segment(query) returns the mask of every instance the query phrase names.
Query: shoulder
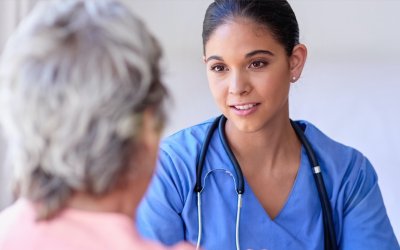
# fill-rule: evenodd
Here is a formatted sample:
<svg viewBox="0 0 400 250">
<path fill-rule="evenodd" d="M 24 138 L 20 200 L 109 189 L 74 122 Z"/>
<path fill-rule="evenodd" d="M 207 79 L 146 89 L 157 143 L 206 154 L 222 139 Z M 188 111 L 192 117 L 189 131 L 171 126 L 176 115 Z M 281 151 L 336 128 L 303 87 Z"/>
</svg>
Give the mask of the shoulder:
<svg viewBox="0 0 400 250">
<path fill-rule="evenodd" d="M 20 199 L 15 202 L 15 203 L 8 207 L 3 210 L 0 214 L 0 248 L 3 249 L 2 246 L 6 249 L 22 249 L 22 246 L 26 247 L 30 242 L 29 240 L 31 236 L 27 233 L 34 223 L 35 216 L 35 212 L 32 205 L 26 200 Z M 23 236 L 24 241 L 21 240 Z"/>
<path fill-rule="evenodd" d="M 169 250 L 195 250 L 196 248 L 192 245 L 188 243 L 180 243 L 176 245 Z"/>
<path fill-rule="evenodd" d="M 18 217 L 18 208 L 16 208 L 15 204 L 6 208 L 2 211 L 0 213 L 0 242 L 4 239 L 6 232 L 9 231 L 11 226 L 15 224 L 15 221 Z"/>
<path fill-rule="evenodd" d="M 309 141 L 314 151 L 322 169 L 324 180 L 331 197 L 340 200 L 345 209 L 350 207 L 353 203 L 357 203 L 356 197 L 361 197 L 367 193 L 377 184 L 377 176 L 375 171 L 369 160 L 361 152 L 354 148 L 338 142 L 329 137 L 308 121 L 297 121 L 305 130 L 305 134 Z"/>
<path fill-rule="evenodd" d="M 159 243 L 153 242 L 146 240 L 146 243 L 145 243 L 140 246 L 142 249 L 161 250 L 196 250 L 196 248 L 192 245 L 188 243 L 184 242 L 179 243 L 169 247 L 164 246 Z"/>
<path fill-rule="evenodd" d="M 34 221 L 35 213 L 34 209 L 31 203 L 28 201 L 24 199 L 19 199 L 14 203 L 0 212 L 0 225 L 1 231 L 5 227 L 6 227 L 17 224 L 22 219 L 26 220 L 26 222 L 30 222 Z"/>
<path fill-rule="evenodd" d="M 196 125 L 186 128 L 175 133 L 167 137 L 161 141 L 160 146 L 159 157 L 159 161 L 164 165 L 172 165 L 176 167 L 183 165 L 187 166 L 191 166 L 196 163 L 197 158 L 209 129 L 215 119 L 216 118 L 212 118 L 208 120 Z"/>
<path fill-rule="evenodd" d="M 151 192 L 155 192 L 154 196 L 163 190 L 171 190 L 172 187 L 177 190 L 178 198 L 172 200 L 171 196 L 174 196 L 173 192 L 168 192 L 169 196 L 169 203 L 173 200 L 176 211 L 181 211 L 181 202 L 186 200 L 192 189 L 193 183 L 195 180 L 196 165 L 199 154 L 207 133 L 214 119 L 209 119 L 209 120 L 188 128 L 186 128 L 162 140 L 160 147 L 155 177 L 154 177 L 150 188 Z"/>
<path fill-rule="evenodd" d="M 171 151 L 169 150 L 174 148 L 181 149 L 185 149 L 183 148 L 189 149 L 194 146 L 201 144 L 204 140 L 207 133 L 215 118 L 212 118 L 198 124 L 181 130 L 169 136 L 162 140 L 161 145 L 161 149 L 167 151 Z"/>
<path fill-rule="evenodd" d="M 321 165 L 325 163 L 325 168 L 329 171 L 345 171 L 349 167 L 359 166 L 364 164 L 369 163 L 367 159 L 361 152 L 354 148 L 343 144 L 334 140 L 324 133 L 311 123 L 306 121 L 296 121 L 304 130 L 305 134 L 311 145 Z"/>
</svg>

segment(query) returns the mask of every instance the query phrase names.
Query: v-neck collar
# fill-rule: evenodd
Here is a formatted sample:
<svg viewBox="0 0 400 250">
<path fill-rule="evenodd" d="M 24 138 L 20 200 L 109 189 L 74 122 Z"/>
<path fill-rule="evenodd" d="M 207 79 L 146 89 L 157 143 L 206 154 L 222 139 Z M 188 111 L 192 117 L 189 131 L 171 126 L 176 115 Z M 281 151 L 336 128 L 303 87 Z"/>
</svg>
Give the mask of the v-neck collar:
<svg viewBox="0 0 400 250">
<path fill-rule="evenodd" d="M 264 214 L 266 221 L 275 222 L 279 222 L 280 218 L 285 215 L 286 211 L 291 209 L 290 208 L 296 200 L 299 195 L 298 189 L 297 187 L 304 177 L 304 169 L 308 163 L 307 155 L 303 146 L 302 145 L 301 152 L 301 156 L 300 163 L 295 179 L 288 196 L 284 204 L 279 212 L 273 220 L 270 216 L 265 210 L 253 191 L 245 177 L 244 179 L 245 185 L 245 190 L 243 200 L 244 203 L 254 204 L 255 207 L 253 208 L 258 210 L 257 214 Z"/>
</svg>

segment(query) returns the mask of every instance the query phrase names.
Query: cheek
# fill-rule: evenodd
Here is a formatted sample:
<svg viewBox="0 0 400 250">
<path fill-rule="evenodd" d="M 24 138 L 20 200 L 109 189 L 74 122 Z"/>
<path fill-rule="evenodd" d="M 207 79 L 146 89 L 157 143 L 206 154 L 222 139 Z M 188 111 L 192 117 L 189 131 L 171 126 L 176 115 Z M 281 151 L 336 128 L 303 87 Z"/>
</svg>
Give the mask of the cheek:
<svg viewBox="0 0 400 250">
<path fill-rule="evenodd" d="M 213 78 L 208 77 L 208 83 L 210 91 L 214 99 L 217 103 L 223 100 L 226 95 L 227 88 L 224 83 L 220 81 Z"/>
<path fill-rule="evenodd" d="M 134 153 L 136 157 L 134 164 L 136 164 L 135 167 L 138 171 L 141 171 L 142 175 L 151 177 L 153 173 L 155 168 L 158 155 L 159 146 L 160 138 L 160 133 L 155 131 L 147 131 L 145 141 L 142 142 L 138 148 Z"/>
<path fill-rule="evenodd" d="M 267 94 L 268 92 L 271 97 L 272 98 L 276 99 L 278 98 L 282 98 L 282 96 L 286 96 L 288 95 L 290 83 L 283 77 L 278 77 L 274 79 L 272 79 L 270 80 L 270 84 L 267 84 L 265 87 L 265 91 Z"/>
<path fill-rule="evenodd" d="M 270 71 L 272 73 L 265 76 L 265 82 L 270 84 L 265 84 L 264 86 L 268 91 L 269 93 L 273 93 L 276 95 L 284 94 L 288 94 L 288 92 L 290 85 L 290 74 L 289 70 L 285 67 L 279 67 L 275 69 Z"/>
<path fill-rule="evenodd" d="M 154 168 L 155 168 L 158 155 L 160 139 L 160 136 L 157 134 L 159 133 L 154 133 L 154 136 L 151 144 L 149 148 L 149 152 L 148 163 L 149 168 L 154 170 Z"/>
<path fill-rule="evenodd" d="M 267 74 L 261 75 L 252 77 L 251 81 L 252 81 L 254 89 L 257 95 L 265 101 L 273 103 L 280 103 L 284 100 L 286 100 L 289 92 L 289 83 L 286 76 L 282 74 L 283 75 L 277 74 Z"/>
<path fill-rule="evenodd" d="M 289 82 L 282 78 L 280 78 L 279 81 L 273 82 L 275 83 L 270 86 L 269 92 L 273 94 L 270 94 L 270 99 L 272 99 L 277 103 L 286 102 L 288 98 L 289 94 L 289 90 L 290 84 Z"/>
</svg>

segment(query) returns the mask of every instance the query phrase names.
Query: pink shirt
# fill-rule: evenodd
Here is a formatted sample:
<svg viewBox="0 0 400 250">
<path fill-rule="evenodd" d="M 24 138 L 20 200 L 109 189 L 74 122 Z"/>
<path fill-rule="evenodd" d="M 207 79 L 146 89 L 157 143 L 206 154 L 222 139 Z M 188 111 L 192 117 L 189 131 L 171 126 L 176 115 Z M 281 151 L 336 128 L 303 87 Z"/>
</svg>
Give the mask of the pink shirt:
<svg viewBox="0 0 400 250">
<path fill-rule="evenodd" d="M 134 221 L 126 215 L 116 213 L 92 212 L 74 209 L 66 209 L 55 218 L 51 220 L 36 222 L 34 209 L 31 203 L 26 200 L 21 199 L 0 213 L 0 250 L 17 250 L 21 249 L 44 250 L 68 250 L 72 249 L 99 250 L 109 250 L 113 249 L 120 250 L 133 250 L 138 249 L 165 250 L 166 248 L 158 244 L 143 240 L 139 236 L 134 226 Z M 170 249 L 173 250 L 191 250 L 195 248 L 185 243 Z"/>
</svg>

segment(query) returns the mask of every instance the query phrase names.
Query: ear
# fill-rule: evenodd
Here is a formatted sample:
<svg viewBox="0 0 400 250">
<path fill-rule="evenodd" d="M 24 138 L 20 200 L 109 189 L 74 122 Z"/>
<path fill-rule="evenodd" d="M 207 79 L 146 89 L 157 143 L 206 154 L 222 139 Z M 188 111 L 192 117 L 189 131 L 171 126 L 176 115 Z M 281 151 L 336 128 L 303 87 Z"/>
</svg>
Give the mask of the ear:
<svg viewBox="0 0 400 250">
<path fill-rule="evenodd" d="M 161 132 L 158 128 L 159 126 L 155 113 L 154 109 L 150 107 L 144 110 L 142 120 L 142 124 L 141 135 L 143 146 L 146 148 L 155 149 L 153 148 L 158 148 Z"/>
<path fill-rule="evenodd" d="M 161 135 L 161 131 L 157 128 L 159 128 L 158 120 L 155 115 L 154 109 L 148 106 L 142 113 L 140 124 L 140 129 L 131 148 L 132 152 L 129 163 L 132 167 L 131 171 L 128 177 L 130 181 L 136 178 L 143 178 L 148 177 L 152 175 L 156 164 L 157 154 Z"/>
<path fill-rule="evenodd" d="M 300 77 L 307 58 L 307 49 L 305 45 L 303 44 L 297 44 L 293 49 L 292 54 L 289 59 L 290 67 L 290 74 L 291 82 L 293 82 L 297 81 Z"/>
</svg>

